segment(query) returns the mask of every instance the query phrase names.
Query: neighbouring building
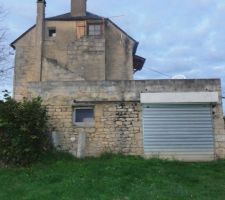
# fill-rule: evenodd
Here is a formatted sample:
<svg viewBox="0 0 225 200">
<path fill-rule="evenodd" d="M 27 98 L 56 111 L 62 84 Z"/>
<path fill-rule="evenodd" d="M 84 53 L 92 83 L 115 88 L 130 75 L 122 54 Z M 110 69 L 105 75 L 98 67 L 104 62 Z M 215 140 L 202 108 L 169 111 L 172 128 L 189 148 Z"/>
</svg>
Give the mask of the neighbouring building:
<svg viewBox="0 0 225 200">
<path fill-rule="evenodd" d="M 97 156 L 105 152 L 122 153 L 129 155 L 139 155 L 147 157 L 154 157 L 185 160 L 212 160 L 225 157 L 225 139 L 220 80 L 216 79 L 174 80 L 149 80 L 137 81 L 133 80 L 133 74 L 137 71 L 142 69 L 145 59 L 135 54 L 139 43 L 106 17 L 101 17 L 86 11 L 86 0 L 71 0 L 71 12 L 50 18 L 45 17 L 46 0 L 37 0 L 37 22 L 10 45 L 16 50 L 15 63 L 14 88 L 14 98 L 20 100 L 24 97 L 30 98 L 38 96 L 42 97 L 44 103 L 48 108 L 54 141 L 55 145 L 64 150 L 70 151 L 76 156 Z"/>
</svg>

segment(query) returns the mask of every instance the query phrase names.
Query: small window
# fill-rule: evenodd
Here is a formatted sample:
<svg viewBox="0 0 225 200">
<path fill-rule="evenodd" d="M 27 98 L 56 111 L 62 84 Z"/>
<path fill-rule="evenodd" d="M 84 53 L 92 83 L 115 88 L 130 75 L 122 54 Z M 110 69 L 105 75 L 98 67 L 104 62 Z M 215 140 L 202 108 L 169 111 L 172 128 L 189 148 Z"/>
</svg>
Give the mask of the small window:
<svg viewBox="0 0 225 200">
<path fill-rule="evenodd" d="M 51 38 L 56 37 L 56 28 L 49 28 L 48 32 L 48 36 Z"/>
<path fill-rule="evenodd" d="M 88 35 L 91 36 L 100 36 L 102 33 L 102 26 L 99 24 L 89 24 L 88 27 Z"/>
<path fill-rule="evenodd" d="M 93 126 L 94 124 L 94 109 L 92 108 L 88 108 L 84 107 L 82 108 L 75 108 L 74 111 L 74 123 L 75 125 L 86 126 Z"/>
</svg>

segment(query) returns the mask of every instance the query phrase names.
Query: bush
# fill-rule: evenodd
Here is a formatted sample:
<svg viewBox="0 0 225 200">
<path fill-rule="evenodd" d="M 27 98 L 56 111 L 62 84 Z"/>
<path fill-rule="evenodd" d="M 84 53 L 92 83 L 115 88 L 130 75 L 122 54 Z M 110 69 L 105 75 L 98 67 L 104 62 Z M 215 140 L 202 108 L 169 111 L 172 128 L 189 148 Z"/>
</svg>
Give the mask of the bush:
<svg viewBox="0 0 225 200">
<path fill-rule="evenodd" d="M 41 105 L 42 102 L 40 98 L 35 98 L 30 101 L 26 99 L 20 102 L 13 100 L 6 92 L 4 101 L 0 101 L 0 159 L 2 163 L 9 165 L 18 165 L 23 166 L 28 165 L 38 160 L 42 154 L 49 150 L 51 146 L 49 137 L 47 133 L 48 128 L 47 123 L 48 119 L 47 115 L 47 111 L 45 107 Z"/>
</svg>

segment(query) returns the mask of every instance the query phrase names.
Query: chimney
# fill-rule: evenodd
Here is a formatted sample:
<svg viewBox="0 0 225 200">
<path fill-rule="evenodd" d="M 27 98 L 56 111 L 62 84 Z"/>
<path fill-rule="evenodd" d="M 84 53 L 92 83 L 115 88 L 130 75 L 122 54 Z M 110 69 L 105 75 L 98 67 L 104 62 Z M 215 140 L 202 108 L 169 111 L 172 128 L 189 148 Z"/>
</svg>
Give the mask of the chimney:
<svg viewBox="0 0 225 200">
<path fill-rule="evenodd" d="M 71 15 L 74 17 L 82 16 L 86 16 L 86 8 L 87 0 L 71 0 Z"/>
<path fill-rule="evenodd" d="M 44 36 L 45 24 L 45 13 L 46 1 L 44 0 L 37 0 L 37 12 L 36 29 L 36 58 L 37 70 L 38 74 L 37 81 L 41 81 L 42 79 L 42 60 Z"/>
</svg>

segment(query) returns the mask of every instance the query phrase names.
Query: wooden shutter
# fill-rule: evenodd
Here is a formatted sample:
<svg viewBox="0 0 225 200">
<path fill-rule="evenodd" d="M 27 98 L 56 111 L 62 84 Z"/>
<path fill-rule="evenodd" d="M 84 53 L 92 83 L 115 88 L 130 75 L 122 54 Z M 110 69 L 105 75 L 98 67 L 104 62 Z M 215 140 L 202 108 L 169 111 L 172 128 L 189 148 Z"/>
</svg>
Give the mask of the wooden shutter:
<svg viewBox="0 0 225 200">
<path fill-rule="evenodd" d="M 76 23 L 76 38 L 79 39 L 85 36 L 86 34 L 86 21 L 79 21 L 77 22 Z"/>
</svg>

